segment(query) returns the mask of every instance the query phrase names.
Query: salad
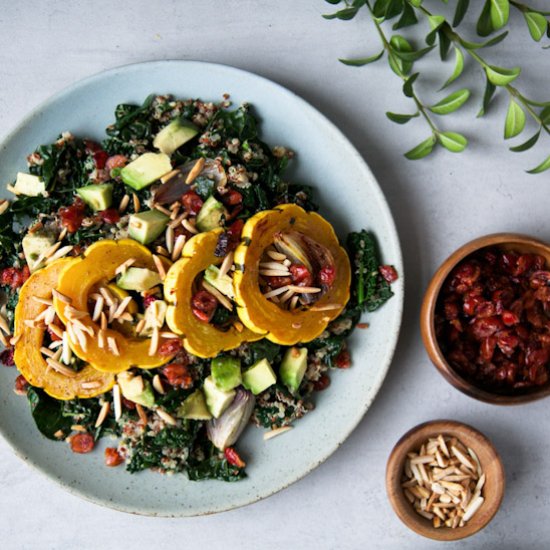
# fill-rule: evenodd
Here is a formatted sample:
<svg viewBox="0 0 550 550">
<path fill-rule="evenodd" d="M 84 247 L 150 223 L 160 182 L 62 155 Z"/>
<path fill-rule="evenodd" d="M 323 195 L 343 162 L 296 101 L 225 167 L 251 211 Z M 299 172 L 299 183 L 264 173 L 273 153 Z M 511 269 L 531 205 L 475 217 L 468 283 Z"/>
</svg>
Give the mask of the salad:
<svg viewBox="0 0 550 550">
<path fill-rule="evenodd" d="M 258 122 L 247 104 L 232 108 L 228 95 L 219 103 L 152 95 L 141 106 L 120 104 L 102 143 L 64 133 L 52 144 L 40 146 L 28 156 L 28 172 L 20 172 L 8 188 L 15 198 L 0 202 L 0 283 L 3 295 L 0 319 L 1 362 L 19 369 L 14 391 L 27 397 L 38 430 L 48 438 L 67 442 L 74 453 L 92 452 L 101 437 L 113 438 L 104 451 L 107 467 L 125 463 L 127 471 L 185 472 L 190 479 L 239 480 L 245 476 L 245 459 L 237 450 L 238 438 L 249 423 L 265 428 L 264 440 L 283 433 L 314 407 L 314 394 L 328 388 L 332 372 L 352 366 L 346 339 L 353 330 L 369 327 L 359 321 L 363 312 L 375 310 L 393 295 L 390 286 L 398 276 L 393 266 L 381 265 L 374 236 L 365 230 L 349 234 L 343 248 L 330 224 L 319 214 L 311 186 L 286 181 L 283 174 L 295 154 L 283 146 L 270 147 L 260 140 Z"/>
</svg>

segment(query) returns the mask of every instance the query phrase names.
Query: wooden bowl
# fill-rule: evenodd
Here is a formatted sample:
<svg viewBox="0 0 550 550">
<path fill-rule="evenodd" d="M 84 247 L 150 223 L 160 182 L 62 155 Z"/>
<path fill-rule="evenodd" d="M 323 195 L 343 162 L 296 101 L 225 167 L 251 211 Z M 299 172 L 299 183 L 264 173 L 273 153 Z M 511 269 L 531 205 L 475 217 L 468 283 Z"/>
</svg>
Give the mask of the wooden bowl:
<svg viewBox="0 0 550 550">
<path fill-rule="evenodd" d="M 447 381 L 465 394 L 485 402 L 502 405 L 521 404 L 545 397 L 550 395 L 550 383 L 543 386 L 533 387 L 514 394 L 494 393 L 478 387 L 468 380 L 462 377 L 447 361 L 436 338 L 434 318 L 435 310 L 441 288 L 447 277 L 457 264 L 475 251 L 488 247 L 493 246 L 506 250 L 515 250 L 525 253 L 535 253 L 545 257 L 548 265 L 550 265 L 550 245 L 528 236 L 509 233 L 498 233 L 478 238 L 465 244 L 447 258 L 438 269 L 429 284 L 423 299 L 420 317 L 420 325 L 422 338 L 430 359 Z"/>
<path fill-rule="evenodd" d="M 487 525 L 498 511 L 503 498 L 505 486 L 505 474 L 499 455 L 490 441 L 481 433 L 468 425 L 449 420 L 437 420 L 418 425 L 410 430 L 399 440 L 393 449 L 388 460 L 386 472 L 386 487 L 389 499 L 394 510 L 403 523 L 418 534 L 435 540 L 444 541 L 458 540 L 473 535 Z M 437 437 L 439 434 L 453 436 L 475 452 L 479 460 L 486 479 L 482 494 L 485 500 L 479 509 L 463 527 L 450 528 L 446 527 L 435 528 L 430 520 L 423 517 L 417 513 L 405 496 L 401 484 L 401 480 L 407 453 L 418 450 L 430 437 Z"/>
</svg>

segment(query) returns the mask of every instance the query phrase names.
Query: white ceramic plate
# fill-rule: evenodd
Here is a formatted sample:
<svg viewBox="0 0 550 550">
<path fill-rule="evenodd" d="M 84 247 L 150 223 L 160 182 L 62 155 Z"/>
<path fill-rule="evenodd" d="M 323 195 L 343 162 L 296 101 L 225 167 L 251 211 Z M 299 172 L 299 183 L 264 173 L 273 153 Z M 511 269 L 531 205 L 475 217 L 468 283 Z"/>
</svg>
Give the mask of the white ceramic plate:
<svg viewBox="0 0 550 550">
<path fill-rule="evenodd" d="M 190 61 L 160 61 L 127 66 L 99 74 L 76 84 L 39 107 L 10 134 L 0 148 L 0 182 L 12 181 L 17 170 L 26 170 L 25 157 L 40 144 L 52 142 L 61 131 L 69 130 L 76 135 L 102 139 L 105 127 L 112 121 L 115 106 L 122 102 L 141 103 L 149 93 L 170 93 L 183 98 L 199 97 L 205 100 L 221 100 L 223 93 L 229 92 L 234 103 L 250 102 L 261 120 L 262 138 L 271 145 L 285 145 L 298 153 L 288 178 L 315 186 L 322 213 L 334 224 L 340 236 L 365 227 L 376 232 L 386 262 L 394 264 L 401 277 L 393 286 L 395 296 L 381 310 L 369 316 L 370 328 L 366 331 L 356 330 L 351 342 L 353 368 L 333 373 L 330 389 L 317 395 L 317 409 L 297 422 L 294 430 L 268 442 L 263 442 L 261 430 L 250 427 L 239 442 L 239 448 L 248 463 L 248 478 L 238 483 L 225 483 L 217 481 L 189 482 L 184 475 L 164 476 L 148 472 L 131 475 L 122 468 L 104 467 L 102 449 L 87 455 L 74 455 L 66 444 L 46 440 L 35 428 L 26 399 L 17 396 L 11 391 L 16 369 L 0 368 L 0 431 L 19 456 L 71 492 L 97 503 L 123 511 L 160 516 L 187 516 L 218 512 L 249 504 L 274 493 L 303 477 L 330 456 L 354 429 L 370 406 L 384 379 L 396 345 L 402 314 L 404 280 L 400 247 L 394 223 L 386 201 L 374 177 L 357 151 L 333 124 L 301 98 L 275 83 L 250 73 L 226 66 Z"/>
</svg>

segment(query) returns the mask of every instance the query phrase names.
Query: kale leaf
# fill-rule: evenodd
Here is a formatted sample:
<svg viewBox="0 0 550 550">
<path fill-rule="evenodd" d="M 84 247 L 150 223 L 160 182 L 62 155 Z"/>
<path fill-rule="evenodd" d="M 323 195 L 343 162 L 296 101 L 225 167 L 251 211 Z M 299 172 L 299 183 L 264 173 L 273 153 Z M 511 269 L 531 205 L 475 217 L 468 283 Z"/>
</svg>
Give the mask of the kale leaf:
<svg viewBox="0 0 550 550">
<path fill-rule="evenodd" d="M 194 450 L 187 467 L 187 473 L 190 480 L 195 481 L 207 479 L 214 479 L 229 482 L 237 481 L 247 476 L 244 469 L 230 464 L 219 450 L 212 445 L 209 440 L 201 440 L 199 444 Z M 201 458 L 196 458 L 197 454 Z"/>
<path fill-rule="evenodd" d="M 73 419 L 64 415 L 63 412 L 64 407 L 63 402 L 55 399 L 47 395 L 43 390 L 33 387 L 29 387 L 27 391 L 27 397 L 29 401 L 33 418 L 39 431 L 45 436 L 50 439 L 57 440 L 55 434 L 61 431 L 65 436 L 69 434 L 73 423 Z"/>
</svg>

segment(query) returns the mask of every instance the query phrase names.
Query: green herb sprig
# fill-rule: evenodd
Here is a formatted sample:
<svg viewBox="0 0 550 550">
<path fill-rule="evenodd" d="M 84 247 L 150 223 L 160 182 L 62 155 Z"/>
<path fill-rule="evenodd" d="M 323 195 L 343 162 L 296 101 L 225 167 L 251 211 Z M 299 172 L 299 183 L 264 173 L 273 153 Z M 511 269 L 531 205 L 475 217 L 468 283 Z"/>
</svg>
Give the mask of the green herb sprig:
<svg viewBox="0 0 550 550">
<path fill-rule="evenodd" d="M 457 32 L 456 28 L 461 24 L 470 6 L 470 0 L 456 0 L 453 20 L 449 21 L 445 16 L 433 12 L 425 6 L 423 0 L 324 0 L 335 5 L 344 2 L 345 7 L 323 17 L 330 19 L 351 20 L 363 9 L 367 11 L 382 45 L 382 49 L 373 55 L 352 59 L 339 59 L 344 64 L 357 67 L 371 64 L 386 56 L 390 68 L 403 82 L 402 92 L 415 104 L 415 111 L 409 114 L 386 112 L 387 117 L 394 123 L 405 124 L 414 118 L 421 117 L 427 124 L 431 135 L 405 154 L 408 159 L 417 160 L 426 157 L 439 145 L 454 153 L 462 152 L 468 146 L 468 138 L 456 132 L 441 130 L 434 117 L 447 115 L 460 109 L 471 97 L 471 91 L 466 88 L 456 90 L 435 103 L 428 103 L 422 100 L 414 86 L 421 73 L 413 71 L 414 63 L 431 52 L 437 44 L 441 61 L 446 61 L 452 49 L 454 55 L 454 65 L 453 72 L 441 87 L 439 92 L 454 83 L 464 73 L 466 56 L 471 58 L 484 73 L 486 83 L 482 104 L 477 116 L 481 117 L 486 114 L 497 91 L 502 90 L 508 94 L 509 102 L 504 124 L 504 140 L 517 137 L 526 129 L 528 116 L 536 123 L 536 131 L 528 140 L 509 148 L 514 152 L 525 152 L 537 143 L 542 133 L 550 134 L 550 101 L 537 101 L 528 97 L 512 84 L 522 72 L 520 67 L 499 67 L 491 64 L 479 51 L 501 43 L 509 33 L 505 31 L 479 43 L 467 40 Z M 485 38 L 502 29 L 508 24 L 512 11 L 522 15 L 533 40 L 539 43 L 545 36 L 550 38 L 549 11 L 538 10 L 516 0 L 486 0 L 477 20 L 476 31 L 480 37 Z M 387 35 L 384 23 L 394 19 L 398 19 L 392 26 L 392 32 L 415 25 L 422 19 L 428 21 L 430 31 L 425 37 L 426 47 L 415 48 L 407 38 L 395 32 Z M 528 173 L 535 174 L 550 170 L 550 155 Z M 439 0 L 447 5 L 449 0 Z"/>
</svg>

